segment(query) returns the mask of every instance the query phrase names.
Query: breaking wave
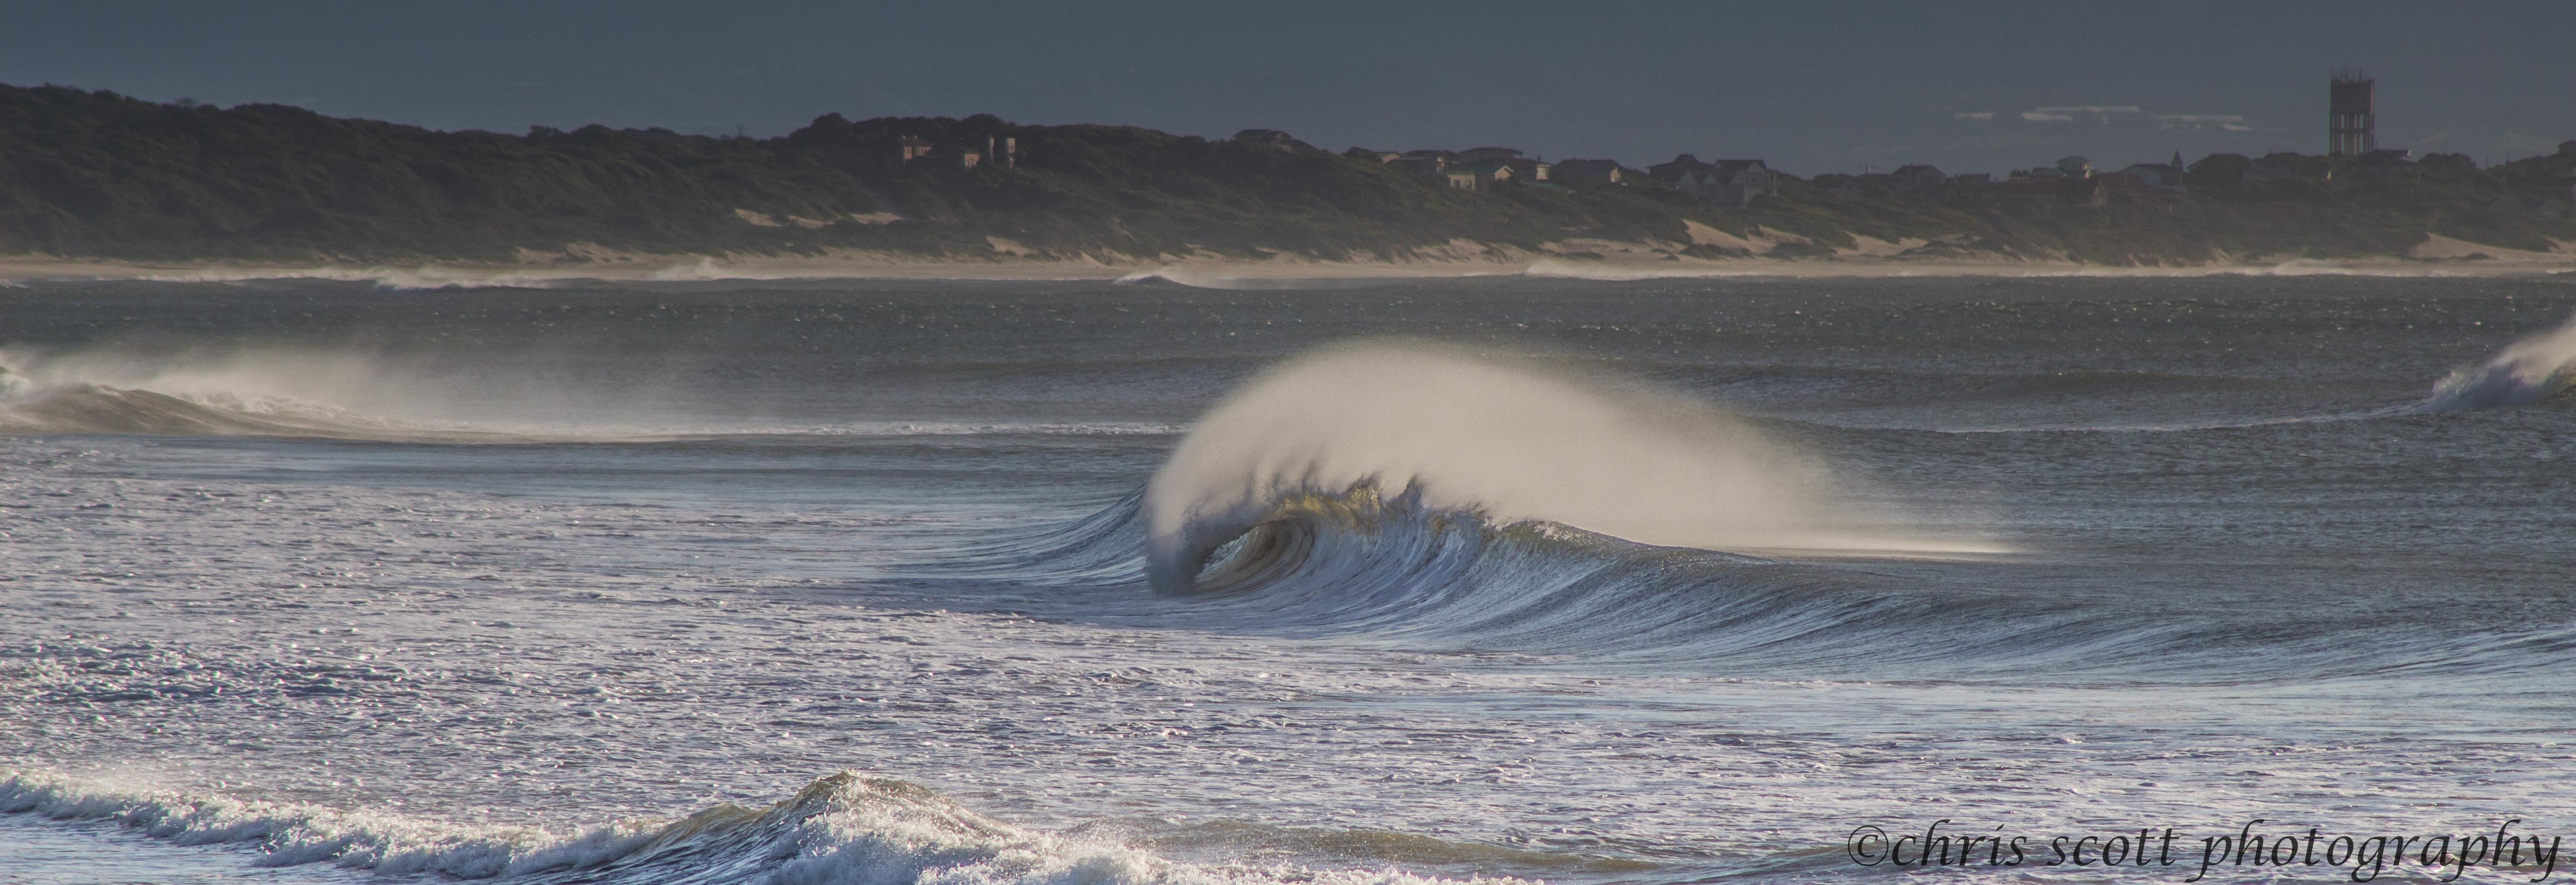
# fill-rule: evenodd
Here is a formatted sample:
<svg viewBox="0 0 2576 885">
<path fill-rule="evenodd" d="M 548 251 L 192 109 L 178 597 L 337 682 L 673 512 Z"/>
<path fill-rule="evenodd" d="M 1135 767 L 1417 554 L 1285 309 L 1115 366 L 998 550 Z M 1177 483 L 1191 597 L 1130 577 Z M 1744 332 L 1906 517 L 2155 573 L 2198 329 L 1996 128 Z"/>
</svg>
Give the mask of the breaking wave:
<svg viewBox="0 0 2576 885">
<path fill-rule="evenodd" d="M 2434 412 L 2515 407 L 2532 404 L 2555 394 L 2576 380 L 2576 317 L 2555 329 L 2531 335 L 2510 344 L 2479 365 L 2456 370 L 2437 382 L 2417 411 Z"/>
<path fill-rule="evenodd" d="M 928 573 L 1095 594 L 1103 617 L 1169 618 L 1177 608 L 1209 628 L 1464 650 L 1497 650 L 1659 666 L 1685 661 L 1767 674 L 1826 673 L 1983 679 L 2030 671 L 2225 682 L 2380 672 L 2393 660 L 2439 661 L 2463 670 L 2512 665 L 2514 636 L 2483 637 L 2470 648 L 2442 646 L 2441 637 L 2402 637 L 2368 646 L 2325 633 L 2285 639 L 2260 624 L 2188 611 L 2133 618 L 2069 597 L 1890 577 L 1891 561 L 1918 578 L 1948 570 L 1937 562 L 2013 555 L 1997 539 L 1944 533 L 1911 521 L 1795 443 L 1679 397 L 1614 382 L 1576 378 L 1543 363 L 1501 362 L 1422 344 L 1378 343 L 1313 353 L 1255 377 L 1210 412 L 1143 488 L 1075 522 L 938 554 Z"/>
<path fill-rule="evenodd" d="M 1105 838 L 1114 827 L 1061 835 L 1017 827 L 980 815 L 916 783 L 845 772 L 815 780 L 791 797 L 763 809 L 723 804 L 677 820 L 632 819 L 562 833 L 534 828 L 453 825 L 402 816 L 127 788 L 24 772 L 0 781 L 0 813 L 30 813 L 58 821 L 108 821 L 183 845 L 246 843 L 259 847 L 261 867 L 328 864 L 387 875 L 429 874 L 545 885 L 584 883 L 643 885 L 934 883 L 941 885 L 1184 883 L 1310 883 L 1340 885 L 1419 883 L 1436 881 L 1407 873 L 1179 862 Z M 1472 868 L 1513 863 L 1586 863 L 1586 859 L 1417 839 L 1426 865 L 1467 866 L 1470 881 L 1509 882 L 1474 876 Z M 1305 840 L 1323 855 L 1336 854 L 1329 838 Z M 1353 833 L 1342 841 L 1370 842 Z"/>
<path fill-rule="evenodd" d="M 1588 665 L 1683 666 L 1784 677 L 1988 679 L 2039 671 L 2119 682 L 2146 679 L 2230 683 L 2369 674 L 2404 665 L 2483 673 L 2525 665 L 2533 637 L 2507 634 L 2473 638 L 2408 635 L 2362 644 L 2329 630 L 2285 638 L 2265 623 L 2185 611 L 2138 614 L 2062 598 L 1891 577 L 1882 560 L 1767 556 L 1637 543 L 1540 519 L 1499 524 L 1481 513 L 1428 506 L 1418 489 L 1388 490 L 1366 483 L 1338 493 L 1304 493 L 1277 499 L 1242 531 L 1213 545 L 1187 580 L 1188 596 L 1132 594 L 1149 583 L 1140 547 L 1151 549 L 1141 490 L 1069 524 L 950 552 L 927 575 L 1009 582 L 1089 595 L 1101 616 L 1167 620 L 1179 611 L 1203 628 L 1429 649 L 1578 657 Z M 1977 554 L 1908 552 L 1906 558 L 1967 558 Z"/>
<path fill-rule="evenodd" d="M 1928 539 L 1911 530 L 1900 515 L 1863 506 L 1821 461 L 1703 404 L 1641 387 L 1572 378 L 1561 367 L 1498 362 L 1431 345 L 1387 343 L 1332 349 L 1275 366 L 1245 384 L 1206 414 L 1150 480 L 1142 500 L 1149 580 L 1163 593 L 1191 593 L 1210 555 L 1294 500 L 1366 487 L 1388 490 L 1427 510 L 1471 514 L 1499 525 L 1542 520 L 1654 545 L 1740 550 L 1996 552 L 1994 544 Z"/>
</svg>

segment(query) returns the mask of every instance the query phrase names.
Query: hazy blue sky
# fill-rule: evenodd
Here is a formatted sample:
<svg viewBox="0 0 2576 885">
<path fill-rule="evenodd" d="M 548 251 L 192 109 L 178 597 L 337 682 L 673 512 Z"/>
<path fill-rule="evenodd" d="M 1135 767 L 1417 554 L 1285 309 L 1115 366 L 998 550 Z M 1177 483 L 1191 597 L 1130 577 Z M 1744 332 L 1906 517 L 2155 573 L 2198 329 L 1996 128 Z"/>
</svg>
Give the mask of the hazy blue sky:
<svg viewBox="0 0 2576 885">
<path fill-rule="evenodd" d="M 994 114 L 1026 123 L 1116 122 L 1219 137 L 1252 126 L 1284 129 L 1326 148 L 1509 145 L 1549 156 L 1611 156 L 1638 165 L 1688 151 L 1704 158 L 1758 156 L 1801 175 L 1928 160 L 1950 171 L 2001 171 L 2080 152 L 2106 165 L 2212 151 L 2323 150 L 2326 75 L 2337 66 L 2361 66 L 2378 78 L 2381 146 L 2464 152 L 2488 163 L 2576 137 L 2576 1 L 2043 3 L 1403 2 L 721 2 L 31 2 L 0 0 L 0 83 L 63 83 L 160 99 L 282 103 L 433 127 L 522 131 L 530 125 L 663 126 L 684 131 L 782 134 L 827 111 L 849 116 Z M 2061 107 L 2137 108 L 2136 112 L 2041 111 Z"/>
</svg>

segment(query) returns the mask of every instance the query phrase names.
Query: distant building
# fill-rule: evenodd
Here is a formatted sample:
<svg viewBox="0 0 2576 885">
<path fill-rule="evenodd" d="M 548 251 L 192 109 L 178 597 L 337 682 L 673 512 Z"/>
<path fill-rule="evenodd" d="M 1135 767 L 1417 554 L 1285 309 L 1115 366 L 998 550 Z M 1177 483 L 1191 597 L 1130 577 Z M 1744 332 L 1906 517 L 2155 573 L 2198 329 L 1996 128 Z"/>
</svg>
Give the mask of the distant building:
<svg viewBox="0 0 2576 885">
<path fill-rule="evenodd" d="M 2122 172 L 2097 175 L 2092 180 L 2098 184 L 2102 198 L 2109 204 L 2157 206 L 2173 212 L 2187 202 L 2179 191 L 2157 187 L 2144 176 Z"/>
<path fill-rule="evenodd" d="M 2374 80 L 2366 78 L 2359 71 L 2337 72 L 2330 82 L 2329 155 L 2360 156 L 2377 150 L 2375 142 L 2375 116 L 2373 106 Z"/>
<path fill-rule="evenodd" d="M 1759 159 L 1720 160 L 1713 163 L 1699 160 L 1691 154 L 1680 154 L 1673 161 L 1648 167 L 1649 173 L 1657 179 L 1674 185 L 1681 190 L 1720 206 L 1746 206 L 1754 199 L 1777 192 L 1777 174 Z"/>
<path fill-rule="evenodd" d="M 1496 160 L 1489 160 L 1462 167 L 1470 173 L 1474 181 L 1474 190 L 1489 191 L 1514 181 L 1518 176 L 1510 163 Z"/>
<path fill-rule="evenodd" d="M 1500 147 L 1477 147 L 1457 152 L 1456 157 L 1460 163 L 1475 164 L 1491 161 L 1514 159 L 1518 158 L 1523 154 L 1519 150 Z"/>
<path fill-rule="evenodd" d="M 1450 158 L 1440 151 L 1409 151 L 1388 163 L 1409 174 L 1428 179 L 1440 179 L 1451 167 Z"/>
<path fill-rule="evenodd" d="M 2187 170 L 2182 161 L 2180 153 L 2176 150 L 2169 164 L 2133 164 L 2112 174 L 2136 176 L 2149 186 L 2165 190 L 2179 191 L 2184 189 L 2183 176 Z"/>
<path fill-rule="evenodd" d="M 2069 156 L 2059 159 L 2053 166 L 2063 177 L 2076 178 L 2083 178 L 2090 177 L 2093 173 L 2093 166 L 2090 160 L 2081 156 Z"/>
<path fill-rule="evenodd" d="M 1355 146 L 1344 152 L 1343 156 L 1354 159 L 1382 163 L 1389 163 L 1399 158 L 1403 155 L 1398 152 L 1373 150 Z"/>
<path fill-rule="evenodd" d="M 1449 187 L 1463 190 L 1474 191 L 1479 189 L 1478 175 L 1474 171 L 1464 168 L 1446 169 L 1437 175 Z"/>
<path fill-rule="evenodd" d="M 1566 159 L 1553 164 L 1552 180 L 1570 186 L 1599 186 L 1622 184 L 1623 169 L 1616 161 L 1604 159 Z"/>
<path fill-rule="evenodd" d="M 1937 168 L 1927 164 L 1910 164 L 1901 167 L 1889 174 L 1888 179 L 1892 191 L 1902 194 L 1918 193 L 1938 188 L 1947 181 L 1947 177 Z"/>
<path fill-rule="evenodd" d="M 961 168 L 974 168 L 986 162 L 993 162 L 1005 168 L 1015 167 L 1017 154 L 1016 137 L 986 137 L 980 149 L 965 145 L 940 145 L 918 136 L 900 136 L 895 142 L 898 161 L 907 163 L 924 158 L 942 165 L 953 164 Z"/>
<path fill-rule="evenodd" d="M 1529 183 L 1549 182 L 1553 165 L 1531 158 L 1509 157 L 1492 160 L 1510 167 L 1516 180 Z"/>
</svg>

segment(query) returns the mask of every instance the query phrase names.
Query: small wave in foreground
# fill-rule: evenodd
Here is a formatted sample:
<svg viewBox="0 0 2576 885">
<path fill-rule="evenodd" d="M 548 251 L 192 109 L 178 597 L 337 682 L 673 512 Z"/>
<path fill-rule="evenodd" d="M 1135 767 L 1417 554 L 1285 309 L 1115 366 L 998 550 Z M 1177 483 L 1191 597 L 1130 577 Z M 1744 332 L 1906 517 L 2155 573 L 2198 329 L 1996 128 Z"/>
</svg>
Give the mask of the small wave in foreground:
<svg viewBox="0 0 2576 885">
<path fill-rule="evenodd" d="M 845 772 L 815 780 L 791 797 L 761 809 L 725 803 L 677 820 L 630 819 L 563 833 L 534 828 L 445 824 L 406 816 L 184 794 L 19 772 L 0 781 L 0 813 L 30 813 L 56 821 L 110 821 L 181 845 L 254 844 L 262 867 L 328 864 L 387 875 L 431 874 L 542 885 L 585 883 L 636 885 L 935 883 L 942 885 L 1124 885 L 1130 883 L 1401 885 L 1442 881 L 1402 872 L 1179 862 L 1113 840 L 1123 827 L 1097 826 L 1065 835 L 1029 830 L 987 818 L 914 783 Z M 1452 867 L 1564 866 L 1605 863 L 1589 859 L 1452 843 L 1420 837 L 1371 838 L 1369 833 L 1337 831 L 1292 832 L 1264 829 L 1260 834 L 1156 832 L 1156 844 L 1179 845 L 1219 838 L 1285 844 L 1303 854 Z M 1470 874 L 1463 881 L 1516 882 Z"/>
</svg>

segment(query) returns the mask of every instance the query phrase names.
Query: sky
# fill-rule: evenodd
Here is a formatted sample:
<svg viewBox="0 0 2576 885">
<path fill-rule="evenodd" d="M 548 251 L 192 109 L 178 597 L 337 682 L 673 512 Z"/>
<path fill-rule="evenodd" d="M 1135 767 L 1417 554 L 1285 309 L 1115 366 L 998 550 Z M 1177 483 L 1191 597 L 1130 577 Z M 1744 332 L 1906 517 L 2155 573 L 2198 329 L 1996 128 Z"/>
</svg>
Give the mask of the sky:
<svg viewBox="0 0 2576 885">
<path fill-rule="evenodd" d="M 850 117 L 994 114 L 1023 124 L 1113 123 L 1219 138 L 1248 127 L 1282 129 L 1326 149 L 1509 146 L 1551 159 L 1608 156 L 1641 167 L 1688 151 L 1704 159 L 1754 157 L 1801 176 L 1931 163 L 1949 172 L 2003 172 L 2077 154 L 2105 167 L 2217 152 L 2325 151 L 2326 81 L 2337 68 L 2360 68 L 2376 79 L 2379 146 L 2467 154 L 2484 164 L 2549 151 L 2576 132 L 2576 2 L 2236 0 L 2232 2 L 1516 2 L 1019 2 L 668 1 L 166 2 L 0 0 L 0 84 L 65 84 L 165 101 L 270 102 L 448 130 L 608 125 L 770 137 L 831 112 Z"/>
</svg>

